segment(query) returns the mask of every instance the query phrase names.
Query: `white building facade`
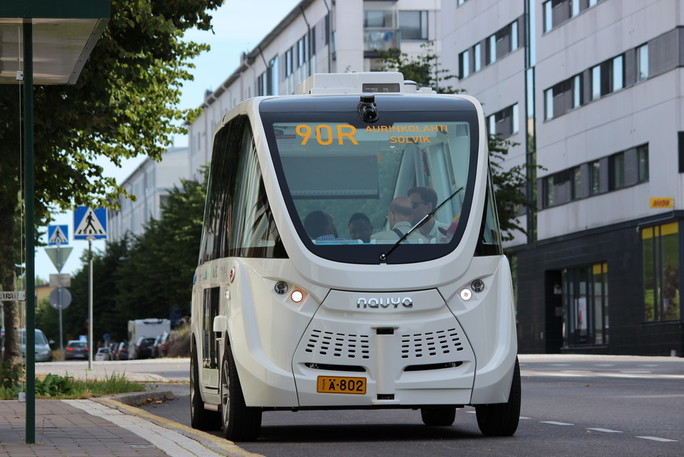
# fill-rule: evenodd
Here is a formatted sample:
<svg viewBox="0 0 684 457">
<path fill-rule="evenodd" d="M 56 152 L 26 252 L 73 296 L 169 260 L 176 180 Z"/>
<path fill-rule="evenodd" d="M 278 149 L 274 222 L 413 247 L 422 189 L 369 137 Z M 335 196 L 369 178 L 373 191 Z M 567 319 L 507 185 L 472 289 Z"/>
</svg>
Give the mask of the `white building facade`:
<svg viewBox="0 0 684 457">
<path fill-rule="evenodd" d="M 176 186 L 181 188 L 181 179 L 190 179 L 188 147 L 173 147 L 163 154 L 161 162 L 157 162 L 149 158 L 144 160 L 121 185 L 130 194 L 136 197 L 135 201 L 124 197 L 120 197 L 121 210 L 115 210 L 108 209 L 108 241 L 120 241 L 126 234 L 133 235 L 140 235 L 144 232 L 146 224 L 152 219 L 160 219 L 162 215 L 162 208 L 170 191 Z"/>
<path fill-rule="evenodd" d="M 528 238 L 518 237 L 508 245 L 517 274 L 516 285 L 521 352 L 595 352 L 681 355 L 684 349 L 681 296 L 683 250 L 681 241 L 683 211 L 684 129 L 682 86 L 684 79 L 684 4 L 678 0 L 646 0 L 637 2 L 616 0 L 462 0 L 442 5 L 443 48 L 458 50 L 442 57 L 460 73 L 459 87 L 483 101 L 490 131 L 518 143 L 508 156 L 511 164 L 529 163 L 530 192 L 535 192 L 536 208 L 527 215 Z"/>
</svg>

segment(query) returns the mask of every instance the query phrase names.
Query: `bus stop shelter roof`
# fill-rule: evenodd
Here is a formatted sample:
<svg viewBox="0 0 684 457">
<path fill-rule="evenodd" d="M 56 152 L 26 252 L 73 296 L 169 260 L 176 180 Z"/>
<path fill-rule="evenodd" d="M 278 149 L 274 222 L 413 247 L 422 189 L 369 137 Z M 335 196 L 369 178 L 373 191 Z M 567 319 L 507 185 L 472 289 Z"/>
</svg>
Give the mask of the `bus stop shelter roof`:
<svg viewBox="0 0 684 457">
<path fill-rule="evenodd" d="M 22 80 L 23 58 L 22 27 L 24 23 L 31 23 L 33 30 L 33 64 L 34 84 L 75 84 L 82 69 L 89 55 L 103 31 L 110 16 L 110 0 L 21 0 L 21 1 L 0 1 L 0 84 L 20 84 Z"/>
</svg>

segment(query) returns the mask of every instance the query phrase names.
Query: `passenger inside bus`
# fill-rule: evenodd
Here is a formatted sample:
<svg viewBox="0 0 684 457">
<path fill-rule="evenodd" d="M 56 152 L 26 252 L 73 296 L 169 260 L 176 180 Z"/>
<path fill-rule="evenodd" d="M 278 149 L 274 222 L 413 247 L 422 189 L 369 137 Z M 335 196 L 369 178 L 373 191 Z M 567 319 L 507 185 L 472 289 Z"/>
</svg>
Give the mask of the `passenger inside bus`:
<svg viewBox="0 0 684 457">
<path fill-rule="evenodd" d="M 424 187 L 415 187 L 409 190 L 408 195 L 412 208 L 411 224 L 416 224 L 426 215 L 435 209 L 437 205 L 437 194 L 432 188 Z M 421 235 L 423 235 L 429 242 L 433 242 L 442 238 L 442 233 L 440 229 L 448 230 L 450 224 L 442 223 L 432 216 L 419 230 Z"/>
<path fill-rule="evenodd" d="M 332 241 L 337 239 L 338 235 L 334 225 L 334 222 L 332 218 L 328 213 L 319 210 L 308 214 L 304 220 L 304 227 L 310 237 L 316 241 Z"/>
<path fill-rule="evenodd" d="M 395 241 L 399 239 L 412 228 L 413 224 L 411 223 L 412 213 L 412 208 L 410 200 L 406 197 L 397 197 L 390 202 L 387 215 L 388 221 L 388 226 L 392 229 L 381 231 L 372 235 L 371 239 L 382 241 L 390 240 Z"/>
<path fill-rule="evenodd" d="M 348 224 L 348 229 L 351 240 L 360 240 L 365 243 L 369 243 L 370 241 L 373 228 L 368 216 L 363 213 L 357 212 L 350 217 Z"/>
</svg>

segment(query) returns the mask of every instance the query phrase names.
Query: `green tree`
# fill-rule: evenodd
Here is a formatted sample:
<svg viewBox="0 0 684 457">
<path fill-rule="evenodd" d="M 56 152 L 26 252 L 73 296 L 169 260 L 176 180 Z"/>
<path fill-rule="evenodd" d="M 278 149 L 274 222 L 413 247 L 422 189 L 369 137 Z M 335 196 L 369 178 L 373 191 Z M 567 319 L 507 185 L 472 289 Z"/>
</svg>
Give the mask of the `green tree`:
<svg viewBox="0 0 684 457">
<path fill-rule="evenodd" d="M 171 141 L 171 135 L 185 132 L 182 121 L 190 119 L 195 112 L 177 109 L 183 82 L 192 79 L 190 60 L 208 47 L 182 40 L 184 31 L 194 27 L 204 30 L 210 29 L 210 11 L 222 4 L 223 0 L 111 0 L 111 20 L 86 63 L 76 84 L 69 86 L 36 86 L 34 90 L 35 148 L 35 216 L 38 227 L 48 223 L 50 212 L 71 209 L 76 205 L 113 206 L 122 190 L 112 178 L 103 178 L 101 167 L 94 162 L 103 155 L 117 165 L 124 159 L 140 155 L 146 155 L 158 160 Z M 0 217 L 4 221 L 17 221 L 22 204 L 20 171 L 21 121 L 20 100 L 18 86 L 0 85 Z M 22 257 L 20 250 L 21 224 L 0 223 L 0 284 L 3 290 L 15 290 L 16 266 Z M 18 322 L 17 303 L 5 302 L 5 326 L 9 336 L 5 341 L 5 359 L 16 359 L 19 355 L 15 335 Z"/>
<path fill-rule="evenodd" d="M 118 316 L 126 316 L 126 320 L 153 317 L 168 318 L 172 309 L 178 309 L 182 315 L 189 315 L 190 311 L 192 280 L 198 260 L 205 196 L 205 185 L 195 180 L 181 180 L 181 188 L 175 187 L 170 193 L 162 209 L 162 217 L 158 220 L 151 220 L 146 226 L 144 233 L 134 239 L 129 255 L 117 273 L 117 287 L 116 310 Z"/>
<path fill-rule="evenodd" d="M 526 174 L 526 165 L 521 165 L 510 167 L 504 165 L 509 148 L 518 145 L 495 135 L 489 135 L 488 144 L 491 174 L 501 229 L 504 239 L 512 239 L 515 231 L 525 232 L 518 219 L 521 207 L 531 207 L 535 203 L 525 195 Z M 447 83 L 457 77 L 440 66 L 438 57 L 434 50 L 434 43 L 426 42 L 422 47 L 423 52 L 416 56 L 410 56 L 395 49 L 383 52 L 379 55 L 383 61 L 385 71 L 400 71 L 407 80 L 415 81 L 420 87 L 431 87 L 439 93 L 455 93 L 460 92 Z"/>
</svg>

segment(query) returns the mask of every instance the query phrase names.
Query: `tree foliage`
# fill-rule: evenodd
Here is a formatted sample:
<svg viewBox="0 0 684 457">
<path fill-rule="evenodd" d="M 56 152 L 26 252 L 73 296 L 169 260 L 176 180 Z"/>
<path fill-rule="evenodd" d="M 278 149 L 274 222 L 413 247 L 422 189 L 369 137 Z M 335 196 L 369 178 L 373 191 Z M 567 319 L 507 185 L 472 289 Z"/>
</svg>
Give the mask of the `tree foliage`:
<svg viewBox="0 0 684 457">
<path fill-rule="evenodd" d="M 93 255 L 93 291 L 94 339 L 101 342 L 103 333 L 108 333 L 115 342 L 127 339 L 127 320 L 149 318 L 169 318 L 174 309 L 182 316 L 189 315 L 192 283 L 200 241 L 205 195 L 205 184 L 192 180 L 181 180 L 181 188 L 174 187 L 162 208 L 162 217 L 158 220 L 152 219 L 145 227 L 145 231 L 141 235 L 128 237 L 116 242 L 108 242 L 104 252 L 97 251 Z M 87 333 L 89 267 L 87 253 L 82 256 L 82 267 L 71 280 L 72 305 L 62 312 L 65 339 L 74 338 Z M 37 324 L 50 339 L 58 340 L 58 312 L 50 307 L 48 303 L 42 303 L 37 316 Z"/>
<path fill-rule="evenodd" d="M 113 179 L 102 177 L 103 168 L 95 161 L 104 156 L 117 165 L 124 159 L 144 154 L 158 160 L 171 142 L 171 135 L 185 132 L 182 122 L 194 113 L 177 108 L 183 82 L 192 79 L 190 60 L 204 50 L 207 46 L 181 40 L 185 31 L 194 27 L 204 30 L 211 29 L 209 11 L 218 7 L 224 0 L 111 0 L 111 18 L 106 29 L 94 48 L 75 85 L 36 86 L 34 90 L 35 194 L 35 220 L 40 227 L 46 225 L 51 211 L 72 209 L 75 205 L 114 206 L 123 191 Z M 20 86 L 0 85 L 0 218 L 5 221 L 20 221 L 17 215 L 21 206 L 21 113 Z M 0 224 L 0 285 L 5 290 L 15 290 L 15 264 L 21 263 L 21 224 Z M 17 325 L 16 303 L 5 302 L 5 326 L 11 334 Z M 17 357 L 16 341 L 11 338 L 6 341 L 5 358 Z"/>
<path fill-rule="evenodd" d="M 504 239 L 512 239 L 515 231 L 525 232 L 518 218 L 522 207 L 532 207 L 534 202 L 525 195 L 526 173 L 526 164 L 508 167 L 504 164 L 510 148 L 518 145 L 496 135 L 489 135 L 488 143 L 491 177 L 495 195 L 502 234 Z M 434 43 L 427 42 L 421 46 L 423 52 L 416 56 L 411 56 L 396 49 L 382 52 L 380 56 L 383 61 L 385 71 L 400 71 L 406 79 L 414 81 L 421 87 L 431 87 L 439 93 L 455 93 L 460 92 L 447 83 L 457 77 L 439 65 L 439 57 L 434 50 Z"/>
</svg>

